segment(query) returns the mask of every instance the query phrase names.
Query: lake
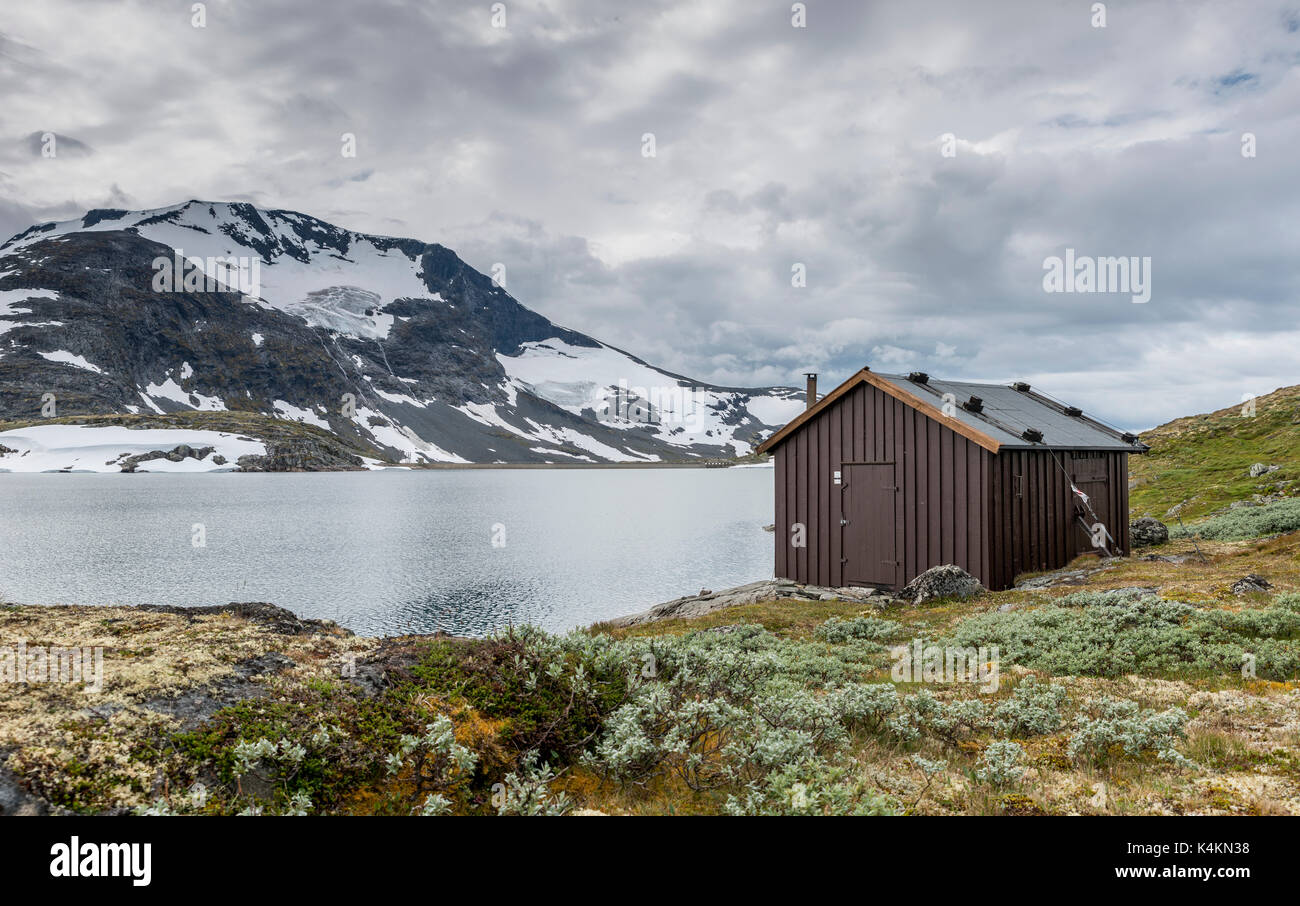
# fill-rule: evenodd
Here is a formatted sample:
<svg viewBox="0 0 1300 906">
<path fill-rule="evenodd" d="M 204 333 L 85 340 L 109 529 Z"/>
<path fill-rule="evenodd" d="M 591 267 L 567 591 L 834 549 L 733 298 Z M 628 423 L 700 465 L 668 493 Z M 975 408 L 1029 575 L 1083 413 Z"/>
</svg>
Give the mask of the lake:
<svg viewBox="0 0 1300 906">
<path fill-rule="evenodd" d="M 707 588 L 716 590 L 772 576 L 773 535 L 761 529 L 773 519 L 773 473 L 771 468 L 732 469 L 458 470 L 272 474 L 0 474 L 0 600 L 26 604 L 221 604 L 233 601 L 270 601 L 305 617 L 332 619 L 360 634 L 384 635 L 441 631 L 479 636 L 505 625 L 529 623 L 558 631 L 643 610 L 657 603 Z"/>
</svg>

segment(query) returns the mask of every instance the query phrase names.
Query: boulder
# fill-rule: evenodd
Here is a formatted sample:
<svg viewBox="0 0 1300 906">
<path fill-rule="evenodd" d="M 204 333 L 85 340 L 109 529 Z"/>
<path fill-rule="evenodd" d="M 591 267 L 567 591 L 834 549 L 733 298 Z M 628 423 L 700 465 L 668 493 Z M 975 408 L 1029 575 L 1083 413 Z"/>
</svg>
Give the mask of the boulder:
<svg viewBox="0 0 1300 906">
<path fill-rule="evenodd" d="M 902 589 L 898 597 L 916 604 L 935 599 L 956 597 L 963 599 L 980 593 L 985 590 L 979 581 L 966 571 L 955 565 L 948 564 L 930 568 L 916 577 Z"/>
<path fill-rule="evenodd" d="M 1142 547 L 1160 544 L 1167 542 L 1169 538 L 1168 528 L 1160 521 L 1152 517 L 1145 516 L 1130 522 L 1130 535 L 1134 547 Z"/>
<path fill-rule="evenodd" d="M 1249 469 L 1249 473 L 1250 477 L 1260 477 L 1273 471 L 1277 471 L 1280 467 L 1275 465 L 1260 463 L 1255 463 Z"/>
<path fill-rule="evenodd" d="M 163 459 L 173 462 L 180 462 L 187 458 L 202 460 L 215 451 L 215 447 L 209 446 L 196 449 L 185 444 L 181 444 L 168 451 L 156 450 L 148 453 L 133 455 L 121 459 L 120 466 L 122 472 L 135 472 L 139 465 L 156 460 Z"/>
<path fill-rule="evenodd" d="M 1231 591 L 1236 595 L 1241 595 L 1257 591 L 1262 591 L 1271 588 L 1272 584 L 1266 579 L 1256 574 L 1248 574 L 1234 583 L 1231 587 Z"/>
</svg>

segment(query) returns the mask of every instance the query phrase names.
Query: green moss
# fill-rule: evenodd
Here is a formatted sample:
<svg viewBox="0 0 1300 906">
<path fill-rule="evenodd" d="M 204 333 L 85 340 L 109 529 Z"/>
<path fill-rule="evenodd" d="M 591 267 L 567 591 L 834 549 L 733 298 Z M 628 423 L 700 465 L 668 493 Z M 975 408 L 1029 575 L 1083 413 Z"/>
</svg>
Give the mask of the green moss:
<svg viewBox="0 0 1300 906">
<path fill-rule="evenodd" d="M 244 701 L 221 710 L 195 731 L 173 734 L 168 742 L 178 757 L 171 784 L 180 788 L 205 777 L 219 784 L 216 794 L 217 811 L 236 811 L 245 804 L 237 794 L 242 787 L 236 769 L 236 746 L 264 739 L 274 742 L 282 739 L 303 746 L 307 755 L 290 770 L 278 765 L 264 765 L 264 780 L 274 788 L 274 802 L 283 802 L 296 793 L 308 794 L 316 810 L 334 811 L 354 789 L 382 778 L 384 757 L 396 749 L 402 734 L 420 729 L 422 717 L 407 697 L 394 695 L 372 700 L 361 696 L 358 691 L 327 682 L 316 681 L 286 690 L 284 699 Z M 324 726 L 331 737 L 328 745 L 313 743 L 313 736 Z"/>
</svg>

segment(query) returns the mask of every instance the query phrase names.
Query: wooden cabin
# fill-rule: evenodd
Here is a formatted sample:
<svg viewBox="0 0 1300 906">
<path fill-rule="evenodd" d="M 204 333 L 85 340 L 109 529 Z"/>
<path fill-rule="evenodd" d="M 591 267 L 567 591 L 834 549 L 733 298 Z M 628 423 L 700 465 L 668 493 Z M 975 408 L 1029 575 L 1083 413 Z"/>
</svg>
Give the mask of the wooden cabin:
<svg viewBox="0 0 1300 906">
<path fill-rule="evenodd" d="M 757 448 L 775 455 L 775 575 L 801 583 L 828 586 L 869 586 L 895 591 L 930 567 L 946 564 L 961 566 L 992 590 L 1009 588 L 1019 573 L 1060 568 L 1082 553 L 1129 554 L 1128 455 L 1147 451 L 1134 435 L 1117 431 L 1019 382 L 1011 385 L 942 381 L 921 373 L 887 375 L 864 368 L 819 400 L 810 374 L 807 409 Z"/>
</svg>

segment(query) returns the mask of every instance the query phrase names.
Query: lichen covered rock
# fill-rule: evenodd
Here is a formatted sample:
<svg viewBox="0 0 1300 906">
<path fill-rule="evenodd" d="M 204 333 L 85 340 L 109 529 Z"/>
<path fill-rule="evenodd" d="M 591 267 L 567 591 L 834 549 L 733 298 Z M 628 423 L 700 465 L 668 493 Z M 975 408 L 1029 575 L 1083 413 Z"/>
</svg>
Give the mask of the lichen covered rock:
<svg viewBox="0 0 1300 906">
<path fill-rule="evenodd" d="M 974 577 L 963 569 L 953 564 L 947 564 L 930 568 L 916 577 L 903 588 L 899 596 L 916 604 L 939 598 L 966 598 L 986 591 L 981 583 Z"/>
<path fill-rule="evenodd" d="M 1162 544 L 1169 540 L 1169 529 L 1160 521 L 1152 517 L 1145 516 L 1130 522 L 1130 534 L 1134 548 Z"/>
</svg>

